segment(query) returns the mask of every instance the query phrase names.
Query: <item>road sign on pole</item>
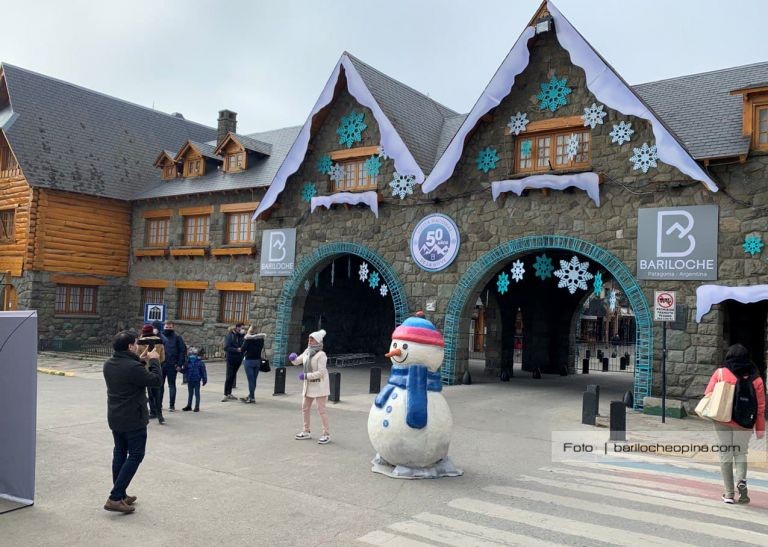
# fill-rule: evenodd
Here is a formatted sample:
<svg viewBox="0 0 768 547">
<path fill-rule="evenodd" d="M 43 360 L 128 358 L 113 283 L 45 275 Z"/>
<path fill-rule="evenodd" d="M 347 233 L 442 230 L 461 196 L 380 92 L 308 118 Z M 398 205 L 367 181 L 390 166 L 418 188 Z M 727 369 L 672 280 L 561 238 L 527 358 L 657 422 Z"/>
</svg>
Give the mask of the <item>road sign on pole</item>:
<svg viewBox="0 0 768 547">
<path fill-rule="evenodd" d="M 672 322 L 676 321 L 676 291 L 655 291 L 654 304 L 654 321 L 670 321 Z"/>
</svg>

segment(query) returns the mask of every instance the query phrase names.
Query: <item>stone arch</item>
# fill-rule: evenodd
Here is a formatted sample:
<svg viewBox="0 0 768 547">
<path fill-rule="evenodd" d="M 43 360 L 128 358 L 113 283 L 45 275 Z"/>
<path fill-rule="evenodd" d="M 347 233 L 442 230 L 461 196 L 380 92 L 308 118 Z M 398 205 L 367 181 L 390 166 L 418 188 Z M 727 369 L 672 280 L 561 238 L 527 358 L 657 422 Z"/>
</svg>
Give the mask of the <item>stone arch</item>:
<svg viewBox="0 0 768 547">
<path fill-rule="evenodd" d="M 367 261 L 379 272 L 388 288 L 394 305 L 395 321 L 398 326 L 408 317 L 408 307 L 407 300 L 403 286 L 392 266 L 387 262 L 376 252 L 360 244 L 348 242 L 337 242 L 322 246 L 301 260 L 291 277 L 285 282 L 278 300 L 273 359 L 274 365 L 279 367 L 285 365 L 287 347 L 294 300 L 303 282 L 318 265 L 342 255 L 355 255 Z"/>
<path fill-rule="evenodd" d="M 511 240 L 498 246 L 482 256 L 471 265 L 460 279 L 448 304 L 444 326 L 444 334 L 446 343 L 445 360 L 441 370 L 444 383 L 452 384 L 456 382 L 456 369 L 462 322 L 466 320 L 469 301 L 479 284 L 490 276 L 500 262 L 531 252 L 550 249 L 571 251 L 587 257 L 603 266 L 619 284 L 629 301 L 635 315 L 636 333 L 636 354 L 634 385 L 634 396 L 635 408 L 642 408 L 643 398 L 651 393 L 653 343 L 652 320 L 647 301 L 637 281 L 622 261 L 606 250 L 592 243 L 576 238 L 566 236 L 544 235 L 542 236 L 530 236 Z"/>
</svg>

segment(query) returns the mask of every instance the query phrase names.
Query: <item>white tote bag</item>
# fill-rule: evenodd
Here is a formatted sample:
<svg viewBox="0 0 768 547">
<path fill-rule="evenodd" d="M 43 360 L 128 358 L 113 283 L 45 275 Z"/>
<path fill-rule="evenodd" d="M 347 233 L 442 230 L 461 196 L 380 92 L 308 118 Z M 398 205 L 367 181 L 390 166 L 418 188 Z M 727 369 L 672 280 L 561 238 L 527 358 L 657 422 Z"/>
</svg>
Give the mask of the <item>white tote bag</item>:
<svg viewBox="0 0 768 547">
<path fill-rule="evenodd" d="M 695 411 L 699 416 L 719 422 L 730 422 L 732 417 L 733 401 L 735 386 L 723 380 L 722 367 L 718 371 L 718 379 L 711 393 L 704 396 L 697 406 Z"/>
</svg>

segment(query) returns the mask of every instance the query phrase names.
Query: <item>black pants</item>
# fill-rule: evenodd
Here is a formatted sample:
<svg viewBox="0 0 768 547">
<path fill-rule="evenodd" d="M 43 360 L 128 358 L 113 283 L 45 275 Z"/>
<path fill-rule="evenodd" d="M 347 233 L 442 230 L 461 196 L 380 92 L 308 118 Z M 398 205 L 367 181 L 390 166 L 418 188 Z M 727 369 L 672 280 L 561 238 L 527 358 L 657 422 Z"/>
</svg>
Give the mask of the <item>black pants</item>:
<svg viewBox="0 0 768 547">
<path fill-rule="evenodd" d="M 163 387 L 148 387 L 147 390 L 148 401 L 149 403 L 150 414 L 160 418 L 162 417 L 162 409 Z"/>
<path fill-rule="evenodd" d="M 176 386 L 176 379 L 177 373 L 175 365 L 163 365 L 162 373 L 164 385 L 167 380 L 169 397 L 169 408 L 174 409 L 177 389 Z M 164 396 L 164 390 L 162 386 L 160 400 L 161 401 L 160 408 L 162 408 L 162 400 Z"/>
<path fill-rule="evenodd" d="M 242 363 L 242 359 L 238 360 L 233 360 L 227 359 L 226 377 L 224 391 L 224 395 L 230 395 L 235 384 L 236 377 L 240 367 Z"/>
<path fill-rule="evenodd" d="M 113 432 L 114 445 L 112 466 L 113 488 L 110 494 L 110 500 L 119 501 L 126 497 L 126 491 L 144 457 L 148 430 L 144 427 L 137 430 L 126 432 Z"/>
</svg>

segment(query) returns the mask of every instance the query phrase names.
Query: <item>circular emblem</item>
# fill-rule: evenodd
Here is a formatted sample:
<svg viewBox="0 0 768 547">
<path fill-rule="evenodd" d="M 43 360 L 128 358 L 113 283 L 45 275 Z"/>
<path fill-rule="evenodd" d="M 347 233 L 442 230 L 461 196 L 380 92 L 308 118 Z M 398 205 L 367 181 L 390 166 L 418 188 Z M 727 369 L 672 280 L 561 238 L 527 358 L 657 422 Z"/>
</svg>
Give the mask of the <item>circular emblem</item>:
<svg viewBox="0 0 768 547">
<path fill-rule="evenodd" d="M 421 268 L 427 271 L 440 271 L 449 266 L 457 256 L 460 244 L 460 236 L 457 226 L 451 218 L 445 215 L 436 213 L 427 216 L 418 223 L 412 234 L 410 245 L 413 259 Z"/>
</svg>

